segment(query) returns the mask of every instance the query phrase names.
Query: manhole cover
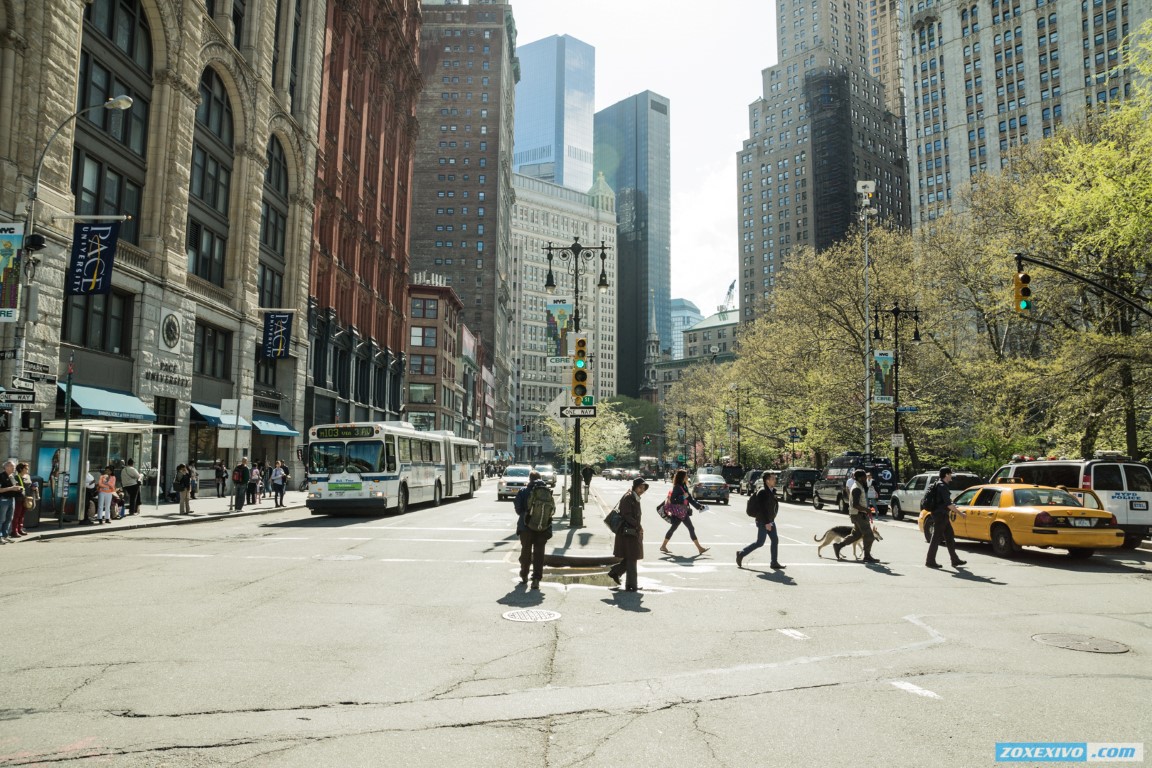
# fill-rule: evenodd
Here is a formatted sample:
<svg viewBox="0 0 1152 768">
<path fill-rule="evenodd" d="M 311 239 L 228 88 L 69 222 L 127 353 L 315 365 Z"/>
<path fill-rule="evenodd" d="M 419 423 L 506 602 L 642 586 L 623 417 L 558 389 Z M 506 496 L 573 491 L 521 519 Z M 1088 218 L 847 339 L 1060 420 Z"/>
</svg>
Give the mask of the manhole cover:
<svg viewBox="0 0 1152 768">
<path fill-rule="evenodd" d="M 506 612 L 502 617 L 510 621 L 523 622 L 540 622 L 553 621 L 561 617 L 560 613 L 553 611 L 538 609 L 519 609 Z"/>
<path fill-rule="evenodd" d="M 347 554 L 341 554 L 339 555 L 319 555 L 313 556 L 313 559 L 328 561 L 348 561 L 363 560 L 362 556 Z"/>
<path fill-rule="evenodd" d="M 1119 642 L 1082 635 L 1064 634 L 1035 634 L 1032 639 L 1043 644 L 1078 651 L 1097 653 L 1124 653 L 1130 651 L 1129 647 Z"/>
</svg>

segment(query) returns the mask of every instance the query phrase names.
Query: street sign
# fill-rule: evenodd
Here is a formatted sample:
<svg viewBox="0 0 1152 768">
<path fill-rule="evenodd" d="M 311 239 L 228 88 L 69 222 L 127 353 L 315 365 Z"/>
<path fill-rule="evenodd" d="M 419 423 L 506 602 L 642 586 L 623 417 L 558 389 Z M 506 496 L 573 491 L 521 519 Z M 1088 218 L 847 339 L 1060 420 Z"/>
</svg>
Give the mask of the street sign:
<svg viewBox="0 0 1152 768">
<path fill-rule="evenodd" d="M 896 412 L 905 413 L 916 413 L 920 410 L 918 406 L 900 406 L 896 408 Z"/>
<path fill-rule="evenodd" d="M 561 414 L 561 409 L 565 403 L 570 402 L 570 398 L 566 392 L 560 392 L 549 404 L 545 409 L 548 415 L 558 422 L 563 426 L 566 425 Z"/>
<path fill-rule="evenodd" d="M 0 393 L 0 403 L 35 403 L 35 392 L 31 391 L 9 391 Z"/>
<path fill-rule="evenodd" d="M 596 406 L 586 407 L 565 406 L 559 409 L 561 418 L 576 418 L 580 417 L 589 418 L 594 418 L 597 414 L 597 410 Z"/>
<path fill-rule="evenodd" d="M 0 350 L 0 360 L 9 359 L 15 359 L 17 355 L 17 349 L 7 349 L 5 350 Z"/>
<path fill-rule="evenodd" d="M 30 372 L 44 374 L 49 374 L 51 370 L 49 366 L 29 361 L 24 361 L 24 368 L 25 372 Z"/>
<path fill-rule="evenodd" d="M 22 375 L 25 379 L 34 382 L 42 382 L 52 384 L 58 383 L 56 375 L 25 371 Z"/>
<path fill-rule="evenodd" d="M 900 448 L 905 446 L 905 437 L 903 433 L 896 433 L 891 435 L 891 443 L 892 447 L 896 448 Z"/>
<path fill-rule="evenodd" d="M 34 390 L 35 386 L 34 382 L 30 380 L 18 377 L 13 377 L 12 382 L 12 387 L 17 389 L 26 390 Z"/>
<path fill-rule="evenodd" d="M 572 358 L 565 356 L 551 356 L 547 358 L 547 365 L 551 367 L 569 365 L 572 363 Z"/>
<path fill-rule="evenodd" d="M 802 440 L 802 439 L 800 435 L 790 435 L 790 438 L 789 438 L 791 442 L 798 442 Z"/>
</svg>

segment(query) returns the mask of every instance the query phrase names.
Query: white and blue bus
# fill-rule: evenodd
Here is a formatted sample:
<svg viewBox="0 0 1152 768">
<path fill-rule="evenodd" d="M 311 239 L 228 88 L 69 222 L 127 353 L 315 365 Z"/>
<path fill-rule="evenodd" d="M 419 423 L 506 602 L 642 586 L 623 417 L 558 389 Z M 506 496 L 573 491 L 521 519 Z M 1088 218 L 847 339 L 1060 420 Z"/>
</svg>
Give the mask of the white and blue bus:
<svg viewBox="0 0 1152 768">
<path fill-rule="evenodd" d="M 315 514 L 344 513 L 381 514 L 391 511 L 406 512 L 410 504 L 425 502 L 439 505 L 443 499 L 456 497 L 471 498 L 480 485 L 483 475 L 480 446 L 476 440 L 458 437 L 447 431 L 419 431 L 408 422 L 362 422 L 343 424 L 319 425 L 310 428 L 306 459 L 308 478 L 307 507 Z"/>
</svg>

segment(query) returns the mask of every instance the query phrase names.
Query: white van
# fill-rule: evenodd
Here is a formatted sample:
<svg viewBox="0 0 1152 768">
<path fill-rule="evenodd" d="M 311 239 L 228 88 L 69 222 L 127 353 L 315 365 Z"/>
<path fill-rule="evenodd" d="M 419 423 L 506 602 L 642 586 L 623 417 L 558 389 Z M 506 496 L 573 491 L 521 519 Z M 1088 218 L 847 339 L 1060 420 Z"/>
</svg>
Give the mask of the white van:
<svg viewBox="0 0 1152 768">
<path fill-rule="evenodd" d="M 1036 460 L 1012 463 L 999 468 L 989 482 L 994 483 L 1009 477 L 1021 478 L 1025 483 L 1050 486 L 1063 486 L 1069 489 L 1086 488 L 1093 490 L 1103 503 L 1106 510 L 1114 514 L 1119 525 L 1125 532 L 1125 548 L 1135 548 L 1152 533 L 1152 473 L 1147 466 L 1117 453 L 1099 451 L 1092 460 Z"/>
</svg>

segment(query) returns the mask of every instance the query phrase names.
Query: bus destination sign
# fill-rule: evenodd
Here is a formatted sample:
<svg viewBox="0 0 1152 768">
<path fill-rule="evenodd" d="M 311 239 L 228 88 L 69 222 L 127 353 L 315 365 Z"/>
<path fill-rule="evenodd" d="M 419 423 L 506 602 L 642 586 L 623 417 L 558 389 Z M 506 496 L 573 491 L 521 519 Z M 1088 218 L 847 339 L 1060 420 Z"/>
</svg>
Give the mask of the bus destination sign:
<svg viewBox="0 0 1152 768">
<path fill-rule="evenodd" d="M 317 439 L 341 439 L 371 437 L 375 435 L 375 428 L 369 425 L 367 426 L 335 426 L 321 427 L 316 429 L 316 435 Z"/>
</svg>

